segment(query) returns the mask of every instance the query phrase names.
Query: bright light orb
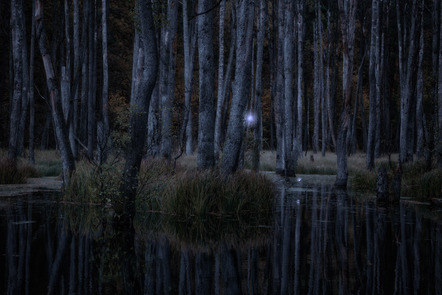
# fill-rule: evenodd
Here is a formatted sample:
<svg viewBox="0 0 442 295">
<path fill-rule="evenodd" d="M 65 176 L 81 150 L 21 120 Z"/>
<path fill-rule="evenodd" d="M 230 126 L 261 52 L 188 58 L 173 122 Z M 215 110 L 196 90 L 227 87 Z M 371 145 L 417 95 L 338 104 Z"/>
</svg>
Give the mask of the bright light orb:
<svg viewBox="0 0 442 295">
<path fill-rule="evenodd" d="M 248 114 L 246 118 L 248 123 L 253 123 L 254 119 L 253 115 L 252 114 Z"/>
</svg>

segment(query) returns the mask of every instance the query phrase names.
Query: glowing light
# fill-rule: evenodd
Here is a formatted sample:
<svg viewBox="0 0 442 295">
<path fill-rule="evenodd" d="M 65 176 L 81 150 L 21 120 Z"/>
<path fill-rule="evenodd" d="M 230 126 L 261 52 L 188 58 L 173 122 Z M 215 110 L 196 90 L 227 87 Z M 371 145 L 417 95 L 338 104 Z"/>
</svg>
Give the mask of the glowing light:
<svg viewBox="0 0 442 295">
<path fill-rule="evenodd" d="M 254 120 L 254 118 L 252 114 L 248 114 L 246 118 L 249 123 L 252 123 Z"/>
</svg>

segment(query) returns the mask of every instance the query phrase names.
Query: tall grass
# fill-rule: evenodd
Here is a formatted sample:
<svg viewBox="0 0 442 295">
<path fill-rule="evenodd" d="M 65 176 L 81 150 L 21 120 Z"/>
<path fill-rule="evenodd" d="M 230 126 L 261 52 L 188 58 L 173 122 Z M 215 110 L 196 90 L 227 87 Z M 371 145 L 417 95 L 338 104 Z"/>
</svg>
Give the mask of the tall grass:
<svg viewBox="0 0 442 295">
<path fill-rule="evenodd" d="M 274 194 L 273 185 L 265 176 L 251 172 L 240 171 L 228 177 L 224 177 L 216 171 L 193 171 L 175 177 L 172 184 L 164 194 L 162 204 L 163 210 L 173 215 L 181 217 L 185 219 L 193 217 L 206 217 L 211 215 L 218 216 L 231 216 L 235 218 L 248 219 L 252 219 L 262 214 L 266 214 L 272 211 Z"/>
<path fill-rule="evenodd" d="M 18 161 L 14 161 L 5 155 L 0 158 L 0 184 L 21 184 L 26 183 L 28 177 L 34 177 L 38 176 L 38 173 L 34 166 L 31 165 L 26 162 Z"/>
</svg>

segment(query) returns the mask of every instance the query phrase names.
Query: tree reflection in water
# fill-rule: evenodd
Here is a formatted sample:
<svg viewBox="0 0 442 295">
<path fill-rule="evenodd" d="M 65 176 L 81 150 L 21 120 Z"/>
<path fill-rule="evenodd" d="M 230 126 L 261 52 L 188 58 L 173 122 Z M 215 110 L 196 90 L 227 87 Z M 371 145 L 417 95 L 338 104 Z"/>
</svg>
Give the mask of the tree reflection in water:
<svg viewBox="0 0 442 295">
<path fill-rule="evenodd" d="M 0 248 L 0 289 L 7 294 L 204 294 L 360 294 L 436 294 L 442 290 L 442 239 L 440 214 L 434 213 L 427 207 L 414 207 L 401 204 L 394 207 L 378 207 L 371 201 L 358 201 L 345 191 L 335 191 L 324 185 L 302 189 L 288 189 L 282 191 L 270 218 L 258 219 L 259 223 L 249 223 L 232 218 L 226 221 L 214 218 L 181 222 L 170 221 L 170 217 L 139 213 L 134 228 L 112 223 L 114 213 L 89 206 L 63 205 L 52 202 L 53 196 L 16 197 L 2 200 L 0 206 Z"/>
</svg>

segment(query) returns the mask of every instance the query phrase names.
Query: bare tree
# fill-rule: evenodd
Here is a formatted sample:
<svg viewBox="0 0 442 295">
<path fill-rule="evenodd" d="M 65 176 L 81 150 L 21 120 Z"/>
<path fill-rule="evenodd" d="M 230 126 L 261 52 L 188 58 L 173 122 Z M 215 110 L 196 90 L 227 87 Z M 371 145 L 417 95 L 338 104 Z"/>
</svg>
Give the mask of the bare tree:
<svg viewBox="0 0 442 295">
<path fill-rule="evenodd" d="M 223 92 L 224 78 L 224 31 L 225 9 L 225 1 L 221 1 L 219 12 L 219 31 L 218 42 L 219 46 L 218 55 L 218 84 L 217 97 L 216 114 L 215 123 L 214 144 L 214 148 L 215 158 L 217 159 L 219 155 L 219 151 L 221 148 L 221 141 L 220 143 L 221 135 L 221 126 L 223 110 L 224 102 L 225 97 Z"/>
<path fill-rule="evenodd" d="M 176 0 L 168 0 L 167 7 L 167 21 L 163 26 L 161 31 L 160 72 L 161 70 L 160 79 L 161 111 L 161 155 L 167 159 L 171 159 L 172 147 L 172 132 L 173 104 L 175 85 L 175 67 L 176 45 L 177 19 L 177 9 L 178 5 Z"/>
<path fill-rule="evenodd" d="M 198 128 L 198 147 L 197 164 L 199 169 L 205 169 L 213 167 L 215 163 L 214 152 L 214 134 L 215 114 L 214 91 L 215 87 L 214 66 L 213 35 L 213 11 L 206 12 L 211 9 L 213 5 L 213 0 L 201 0 L 198 4 L 198 13 L 202 13 L 198 17 L 197 21 L 198 33 L 198 49 L 199 71 L 199 105 Z"/>
<path fill-rule="evenodd" d="M 373 0 L 372 3 L 371 34 L 370 51 L 369 64 L 369 73 L 370 93 L 369 116 L 368 142 L 367 146 L 366 163 L 367 169 L 372 170 L 374 169 L 375 148 L 376 141 L 375 135 L 377 124 L 380 124 L 376 115 L 376 109 L 380 95 L 380 51 L 380 30 L 379 7 L 379 0 Z"/>
<path fill-rule="evenodd" d="M 186 154 L 193 154 L 192 119 L 192 107 L 191 103 L 192 89 L 192 81 L 195 49 L 196 45 L 196 33 L 195 22 L 189 19 L 189 3 L 190 5 L 190 9 L 193 8 L 193 1 L 183 1 L 183 32 L 184 54 L 184 88 L 185 102 L 184 117 L 182 131 L 183 136 L 182 141 L 185 140 L 186 150 Z"/>
<path fill-rule="evenodd" d="M 350 122 L 350 106 L 351 102 L 353 69 L 355 26 L 355 16 L 357 5 L 357 0 L 338 0 L 339 13 L 340 17 L 341 25 L 343 61 L 343 72 L 342 76 L 343 90 L 343 110 L 341 116 L 336 149 L 337 155 L 337 169 L 338 167 L 337 178 L 335 184 L 336 187 L 346 188 L 348 176 L 346 139 L 347 132 Z"/>
<path fill-rule="evenodd" d="M 255 115 L 254 122 L 254 143 L 253 145 L 254 153 L 252 164 L 255 171 L 259 170 L 260 164 L 260 154 L 262 147 L 262 90 L 263 92 L 262 79 L 263 56 L 265 37 L 266 20 L 267 16 L 267 2 L 264 0 L 260 0 L 259 4 L 259 19 L 257 37 L 256 71 L 255 72 L 255 104 L 254 111 Z"/>
<path fill-rule="evenodd" d="M 417 77 L 417 68 L 418 54 L 419 38 L 421 22 L 421 15 L 423 12 L 423 5 L 422 0 L 413 0 L 411 8 L 411 19 L 408 26 L 403 15 L 405 9 L 410 8 L 407 3 L 403 5 L 397 2 L 396 6 L 397 16 L 398 38 L 399 71 L 400 77 L 400 93 L 401 97 L 400 110 L 401 115 L 400 120 L 400 160 L 404 163 L 413 160 L 413 139 L 409 131 L 412 125 L 412 115 L 411 106 L 415 104 L 415 93 Z"/>
<path fill-rule="evenodd" d="M 24 95 L 23 90 L 23 47 L 26 40 L 24 40 L 23 13 L 23 0 L 11 0 L 11 20 L 12 42 L 13 75 L 9 78 L 13 80 L 13 91 L 10 112 L 9 140 L 8 157 L 14 161 L 17 159 L 18 153 L 18 143 L 22 96 Z"/>
<path fill-rule="evenodd" d="M 294 25 L 295 3 L 290 0 L 285 0 L 285 26 L 283 47 L 284 57 L 284 148 L 284 154 L 285 166 L 284 172 L 285 176 L 294 176 L 297 161 L 299 144 L 298 139 L 296 134 L 297 130 L 297 125 L 294 121 L 293 116 L 294 112 L 292 108 L 294 104 L 293 83 L 293 66 L 294 40 Z"/>
<path fill-rule="evenodd" d="M 438 109 L 438 125 L 436 125 L 436 139 L 435 141 L 437 149 L 437 162 L 440 168 L 442 165 L 442 130 L 441 132 L 442 126 L 442 69 L 442 13 L 442 5 L 438 5 L 440 6 L 439 29 L 439 48 L 438 65 L 439 63 L 438 70 Z"/>
<path fill-rule="evenodd" d="M 236 4 L 237 18 L 236 61 L 235 77 L 233 85 L 233 94 L 227 131 L 226 139 L 223 150 L 223 155 L 221 163 L 221 169 L 224 174 L 230 174 L 237 170 L 244 132 L 244 117 L 250 93 L 251 78 L 252 35 L 253 31 L 254 9 L 250 2 L 246 0 L 239 0 Z"/>
<path fill-rule="evenodd" d="M 134 90 L 131 94 L 129 125 L 130 123 L 130 141 L 127 152 L 120 191 L 124 199 L 124 211 L 132 221 L 135 213 L 135 197 L 138 184 L 138 176 L 143 154 L 144 145 L 146 141 L 146 132 L 149 103 L 156 82 L 158 66 L 158 55 L 157 51 L 155 27 L 152 12 L 152 3 L 148 0 L 136 0 L 136 11 L 137 23 L 140 28 L 138 34 L 139 41 L 134 42 L 139 46 L 133 49 L 138 51 L 137 58 L 136 72 L 132 78 L 135 85 Z"/>
<path fill-rule="evenodd" d="M 63 180 L 66 186 L 72 173 L 75 169 L 75 161 L 69 143 L 67 129 L 62 114 L 60 95 L 54 72 L 51 56 L 47 47 L 47 39 L 43 19 L 43 6 L 40 0 L 35 0 L 35 16 L 37 37 L 40 51 L 42 57 L 46 75 L 46 79 L 49 92 L 52 117 L 54 124 L 57 141 L 62 160 Z"/>
</svg>

